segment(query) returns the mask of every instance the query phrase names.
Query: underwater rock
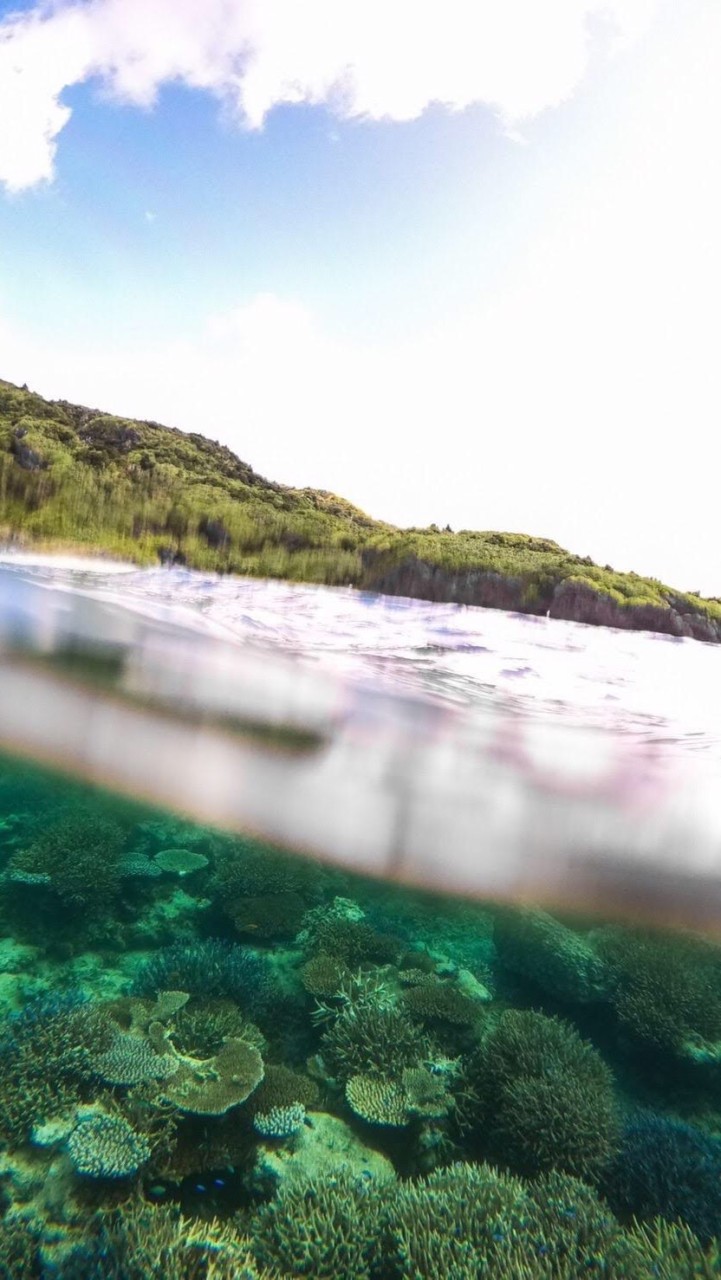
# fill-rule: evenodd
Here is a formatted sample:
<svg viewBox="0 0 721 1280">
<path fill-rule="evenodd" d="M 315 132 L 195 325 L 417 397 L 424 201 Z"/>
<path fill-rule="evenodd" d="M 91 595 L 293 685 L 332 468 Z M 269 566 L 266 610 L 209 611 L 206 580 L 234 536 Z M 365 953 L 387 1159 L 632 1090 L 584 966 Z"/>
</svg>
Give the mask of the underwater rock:
<svg viewBox="0 0 721 1280">
<path fill-rule="evenodd" d="M 50 1148 L 65 1142 L 77 1123 L 77 1112 L 52 1118 L 35 1126 L 32 1130 L 30 1137 L 33 1144 L 42 1148 Z"/>
<path fill-rule="evenodd" d="M 392 1164 L 388 1158 L 364 1144 L 344 1120 L 324 1112 L 310 1111 L 307 1116 L 307 1122 L 286 1146 L 281 1147 L 259 1144 L 250 1181 L 253 1188 L 265 1192 L 272 1191 L 282 1185 L 308 1182 L 313 1179 L 326 1179 L 343 1174 L 347 1175 L 362 1185 L 371 1182 L 385 1183 L 395 1180 L 395 1172 Z"/>
</svg>

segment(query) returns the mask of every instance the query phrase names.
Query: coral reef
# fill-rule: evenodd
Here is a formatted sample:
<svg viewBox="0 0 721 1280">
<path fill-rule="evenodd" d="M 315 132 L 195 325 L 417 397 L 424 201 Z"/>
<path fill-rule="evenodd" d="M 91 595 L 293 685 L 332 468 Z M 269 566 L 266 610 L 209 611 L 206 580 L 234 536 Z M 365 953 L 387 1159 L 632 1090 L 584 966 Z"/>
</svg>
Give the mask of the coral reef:
<svg viewBox="0 0 721 1280">
<path fill-rule="evenodd" d="M 721 1142 L 690 1125 L 651 1113 L 642 1113 L 634 1117 L 625 1125 L 618 1153 L 603 1182 L 604 1193 L 615 1212 L 626 1220 L 660 1217 L 672 1222 L 683 1221 L 704 1243 L 721 1234 Z"/>
<path fill-rule="evenodd" d="M 598 931 L 595 936 L 596 948 L 606 963 L 611 977 L 611 1000 L 622 1031 L 646 1048 L 673 1053 L 681 1052 L 688 1042 L 721 1040 L 721 948 L 704 939 L 678 934 L 654 933 L 610 927 Z"/>
<path fill-rule="evenodd" d="M 310 1276 L 318 1280 L 370 1280 L 372 1260 L 375 1256 L 382 1213 L 382 1200 L 373 1188 L 358 1182 L 347 1174 L 338 1174 L 331 1178 L 283 1185 L 272 1202 L 258 1212 L 253 1223 L 253 1249 L 258 1262 L 284 1275 L 297 1277 Z"/>
<path fill-rule="evenodd" d="M 598 1178 L 613 1157 L 617 1141 L 619 1125 L 612 1074 L 595 1049 L 567 1022 L 535 1012 L 507 1010 L 465 1064 L 460 1117 L 475 1135 L 487 1155 L 514 1171 L 529 1176 L 554 1169 L 591 1180 Z"/>
<path fill-rule="evenodd" d="M 261 1005 L 266 994 L 268 979 L 268 970 L 264 959 L 246 947 L 221 940 L 211 939 L 187 944 L 180 943 L 160 949 L 138 972 L 134 985 L 135 995 L 152 996 L 163 990 L 178 989 L 194 996 L 225 998 L 233 1000 L 243 1009 L 251 1011 Z"/>
<path fill-rule="evenodd" d="M 67 1141 L 67 1149 L 74 1172 L 84 1176 L 94 1178 L 126 1178 L 134 1174 L 151 1156 L 150 1146 L 144 1137 L 137 1133 L 123 1117 L 88 1108 L 78 1114 L 77 1121 Z"/>
<path fill-rule="evenodd" d="M 328 1280 L 580 1280 L 699 1280 L 721 1274 L 721 948 L 700 938 L 612 926 L 573 928 L 539 909 L 458 903 L 356 879 L 261 845 L 59 788 L 49 792 L 0 770 L 0 847 L 6 939 L 0 951 L 0 1140 L 0 1280 L 280 1280 L 311 1275 Z"/>
<path fill-rule="evenodd" d="M 571 1003 L 588 1003 L 606 998 L 609 985 L 609 977 L 602 959 L 585 938 L 540 909 L 508 908 L 496 912 L 494 938 L 501 964 L 510 971 L 532 982 L 558 1000 Z"/>
</svg>

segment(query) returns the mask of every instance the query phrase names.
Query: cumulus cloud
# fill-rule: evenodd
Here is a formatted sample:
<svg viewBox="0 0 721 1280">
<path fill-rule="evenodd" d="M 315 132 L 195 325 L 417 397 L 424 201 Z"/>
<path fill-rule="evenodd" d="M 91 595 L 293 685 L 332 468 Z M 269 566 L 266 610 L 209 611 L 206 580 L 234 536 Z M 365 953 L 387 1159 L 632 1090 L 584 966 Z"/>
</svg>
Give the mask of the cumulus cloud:
<svg viewBox="0 0 721 1280">
<path fill-rule="evenodd" d="M 570 97 L 582 78 L 589 58 L 590 21 L 604 20 L 618 43 L 635 39 L 650 21 L 655 0 L 439 0 L 199 0 L 47 0 L 0 22 L 0 180 L 10 190 L 20 190 L 53 177 L 57 140 L 71 113 L 62 96 L 66 89 L 90 80 L 119 101 L 141 107 L 152 106 L 163 86 L 173 83 L 211 92 L 245 127 L 260 128 L 269 110 L 281 103 L 326 104 L 338 117 L 411 121 L 435 101 L 455 110 L 486 102 L 511 127 Z"/>
</svg>

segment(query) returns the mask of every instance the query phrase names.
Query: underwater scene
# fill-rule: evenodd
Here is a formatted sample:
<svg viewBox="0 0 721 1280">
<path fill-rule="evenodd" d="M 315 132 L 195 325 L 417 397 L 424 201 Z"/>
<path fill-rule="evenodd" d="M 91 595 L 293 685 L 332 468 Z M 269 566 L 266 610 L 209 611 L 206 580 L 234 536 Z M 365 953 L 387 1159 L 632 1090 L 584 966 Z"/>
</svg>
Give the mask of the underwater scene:
<svg viewBox="0 0 721 1280">
<path fill-rule="evenodd" d="M 555 915 L 537 907 L 466 901 L 372 880 L 153 809 L 4 755 L 0 760 L 0 1010 L 0 1187 L 0 1276 L 26 1278 L 325 1277 L 345 1280 L 496 1277 L 697 1277 L 721 1273 L 721 946 L 695 934 Z"/>
<path fill-rule="evenodd" d="M 721 1275 L 721 946 L 717 933 L 718 764 L 716 648 L 495 612 L 173 572 L 83 573 L 39 566 L 6 567 L 0 583 L 0 1276 L 21 1280 L 193 1280 L 312 1277 L 328 1280 L 679 1278 Z"/>
</svg>

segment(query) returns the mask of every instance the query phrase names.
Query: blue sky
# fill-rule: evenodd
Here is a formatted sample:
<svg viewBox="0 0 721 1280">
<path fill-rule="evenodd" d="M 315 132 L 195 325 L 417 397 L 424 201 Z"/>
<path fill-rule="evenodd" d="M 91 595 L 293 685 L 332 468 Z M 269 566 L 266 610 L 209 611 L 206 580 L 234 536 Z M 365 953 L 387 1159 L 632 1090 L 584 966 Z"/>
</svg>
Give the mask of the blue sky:
<svg viewBox="0 0 721 1280">
<path fill-rule="evenodd" d="M 404 0 L 205 0 L 92 0 L 21 6 L 0 4 L 0 250 L 0 374 L 42 392 L 206 433 L 276 480 L 335 489 L 376 516 L 400 523 L 516 529 L 556 538 L 581 554 L 721 595 L 721 558 L 716 551 L 717 489 L 712 459 L 721 397 L 712 323 L 720 284 L 721 167 L 717 142 L 721 13 L 716 0 L 548 0 L 451 0 L 419 6 Z"/>
</svg>

